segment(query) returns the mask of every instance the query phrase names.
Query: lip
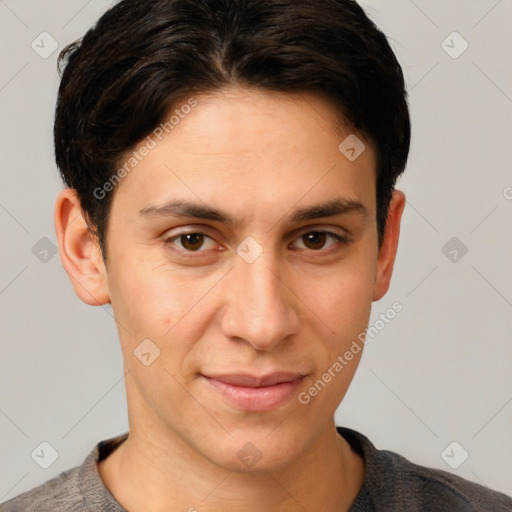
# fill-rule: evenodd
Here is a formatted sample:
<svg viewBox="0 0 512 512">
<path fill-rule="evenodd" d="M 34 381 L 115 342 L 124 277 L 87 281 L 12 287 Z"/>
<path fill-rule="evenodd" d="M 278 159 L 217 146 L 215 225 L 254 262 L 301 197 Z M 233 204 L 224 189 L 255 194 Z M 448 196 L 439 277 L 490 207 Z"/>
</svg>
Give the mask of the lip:
<svg viewBox="0 0 512 512">
<path fill-rule="evenodd" d="M 290 372 L 277 372 L 263 376 L 257 376 L 241 373 L 210 376 L 202 375 L 208 385 L 215 391 L 219 393 L 231 404 L 240 409 L 255 412 L 261 412 L 275 409 L 284 404 L 292 395 L 303 380 L 304 375 Z"/>
</svg>

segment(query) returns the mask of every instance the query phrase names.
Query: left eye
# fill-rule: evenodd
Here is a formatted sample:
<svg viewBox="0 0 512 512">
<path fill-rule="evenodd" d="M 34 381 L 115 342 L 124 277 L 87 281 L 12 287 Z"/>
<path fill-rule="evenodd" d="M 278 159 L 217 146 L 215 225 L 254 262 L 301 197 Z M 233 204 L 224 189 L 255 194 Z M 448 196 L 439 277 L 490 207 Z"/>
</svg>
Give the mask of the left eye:
<svg viewBox="0 0 512 512">
<path fill-rule="evenodd" d="M 316 251 L 320 250 L 325 249 L 324 245 L 329 238 L 335 241 L 331 246 L 337 242 L 346 243 L 346 239 L 340 235 L 333 233 L 325 231 L 314 231 L 305 233 L 298 238 L 303 243 L 304 247 L 298 247 L 302 249 L 307 249 Z"/>
</svg>

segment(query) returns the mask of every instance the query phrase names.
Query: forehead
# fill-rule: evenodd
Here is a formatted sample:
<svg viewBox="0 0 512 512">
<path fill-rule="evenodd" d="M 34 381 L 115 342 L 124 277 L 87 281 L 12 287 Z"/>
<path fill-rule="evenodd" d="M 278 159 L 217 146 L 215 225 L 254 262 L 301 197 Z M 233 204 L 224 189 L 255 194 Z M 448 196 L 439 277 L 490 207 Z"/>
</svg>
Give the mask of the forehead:
<svg viewBox="0 0 512 512">
<path fill-rule="evenodd" d="M 119 186 L 125 201 L 140 209 L 166 203 L 170 200 L 192 198 L 234 209 L 239 208 L 280 203 L 291 206 L 309 198 L 314 203 L 327 199 L 326 193 L 365 203 L 370 211 L 375 194 L 375 154 L 373 148 L 360 133 L 356 133 L 346 124 L 334 104 L 325 98 L 311 93 L 280 93 L 244 88 L 233 88 L 228 90 L 193 96 L 194 104 L 186 97 L 173 105 L 167 118 L 173 117 L 173 126 L 158 140 L 150 134 L 155 144 L 127 175 Z M 362 144 L 355 149 L 362 151 L 356 159 L 347 158 L 343 141 L 352 141 L 354 136 Z M 146 138 L 135 148 L 136 152 L 147 142 Z M 194 108 L 181 108 L 192 103 Z"/>
<path fill-rule="evenodd" d="M 269 149 L 281 144 L 284 150 L 306 139 L 323 138 L 328 143 L 333 142 L 326 139 L 328 132 L 335 141 L 343 139 L 355 131 L 345 121 L 339 108 L 335 103 L 324 96 L 310 92 L 291 93 L 265 90 L 239 86 L 194 96 L 197 106 L 182 118 L 174 131 L 179 131 L 183 141 L 188 140 L 190 146 L 186 148 L 193 152 L 208 151 L 212 146 L 217 147 L 221 140 L 234 150 L 251 152 L 261 151 L 261 144 L 267 144 Z M 181 97 L 170 110 L 171 114 L 185 105 L 188 97 Z M 364 139 L 364 135 L 357 133 L 359 138 Z"/>
</svg>

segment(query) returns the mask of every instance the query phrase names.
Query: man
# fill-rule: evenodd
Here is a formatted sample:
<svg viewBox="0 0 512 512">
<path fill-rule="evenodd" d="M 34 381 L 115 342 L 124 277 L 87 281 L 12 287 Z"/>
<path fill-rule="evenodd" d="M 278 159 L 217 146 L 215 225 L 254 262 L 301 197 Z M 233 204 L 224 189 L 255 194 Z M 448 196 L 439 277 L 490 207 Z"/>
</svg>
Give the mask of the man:
<svg viewBox="0 0 512 512">
<path fill-rule="evenodd" d="M 363 434 L 334 425 L 334 414 L 349 387 L 362 353 L 372 302 L 384 297 L 390 283 L 406 196 L 393 187 L 406 164 L 411 134 L 402 71 L 385 38 L 355 2 L 347 0 L 303 1 L 125 0 L 112 7 L 81 40 L 65 49 L 60 59 L 64 66 L 55 119 L 56 160 L 67 187 L 56 198 L 55 221 L 62 262 L 80 299 L 91 305 L 112 304 L 124 358 L 130 433 L 99 443 L 83 464 L 2 505 L 0 510 L 223 511 L 507 510 L 512 504 L 509 497 L 440 470 L 418 466 L 396 454 L 377 450 Z"/>
</svg>

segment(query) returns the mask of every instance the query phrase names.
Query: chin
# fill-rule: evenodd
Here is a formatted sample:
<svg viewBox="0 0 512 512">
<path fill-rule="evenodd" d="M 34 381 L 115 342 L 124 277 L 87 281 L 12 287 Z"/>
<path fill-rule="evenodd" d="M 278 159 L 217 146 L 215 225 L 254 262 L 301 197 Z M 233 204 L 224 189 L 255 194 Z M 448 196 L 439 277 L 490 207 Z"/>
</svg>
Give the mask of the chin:
<svg viewBox="0 0 512 512">
<path fill-rule="evenodd" d="M 230 471 L 249 473 L 258 473 L 283 469 L 291 463 L 304 451 L 305 447 L 297 443 L 297 439 L 305 439 L 298 433 L 294 435 L 288 431 L 284 431 L 280 434 L 267 428 L 263 432 L 252 430 L 240 430 L 231 437 L 226 434 L 223 439 L 211 440 L 204 448 L 203 454 L 213 463 Z"/>
</svg>

